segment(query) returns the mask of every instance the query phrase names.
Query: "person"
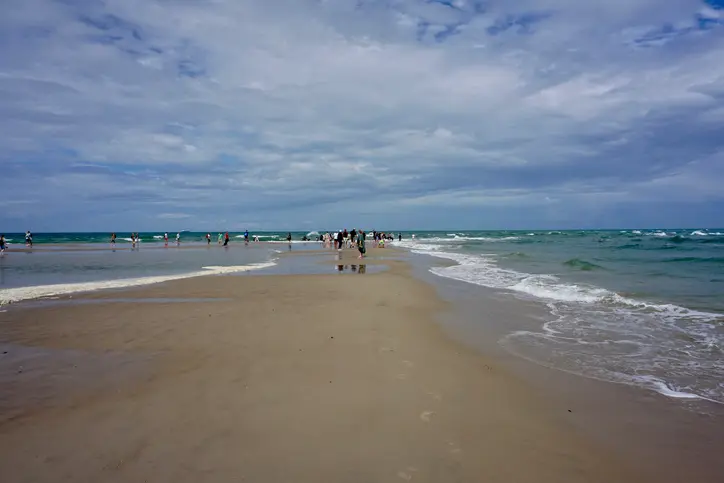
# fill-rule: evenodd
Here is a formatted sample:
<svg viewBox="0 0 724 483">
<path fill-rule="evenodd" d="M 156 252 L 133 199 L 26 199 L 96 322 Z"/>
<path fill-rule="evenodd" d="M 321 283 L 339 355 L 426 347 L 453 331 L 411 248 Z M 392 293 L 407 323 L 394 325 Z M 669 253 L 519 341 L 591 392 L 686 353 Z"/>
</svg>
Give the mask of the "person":
<svg viewBox="0 0 724 483">
<path fill-rule="evenodd" d="M 116 242 L 116 236 L 115 232 L 111 234 L 111 238 L 110 242 L 112 246 L 115 246 Z"/>
<path fill-rule="evenodd" d="M 259 242 L 260 240 L 259 241 L 259 237 L 258 235 L 254 235 L 254 242 Z"/>
<path fill-rule="evenodd" d="M 402 241 L 402 237 L 401 233 L 398 233 L 398 241 Z"/>
<path fill-rule="evenodd" d="M 167 248 L 168 244 L 168 234 L 166 231 L 164 234 L 164 239 L 165 245 Z"/>
<path fill-rule="evenodd" d="M 207 245 L 210 245 L 211 240 L 211 236 L 210 233 L 207 233 L 206 237 L 207 243 Z"/>
<path fill-rule="evenodd" d="M 249 234 L 248 230 L 245 230 L 244 235 L 244 239 L 245 243 L 248 243 L 249 241 Z"/>
<path fill-rule="evenodd" d="M 341 230 L 337 232 L 336 243 L 336 245 L 335 245 L 338 251 L 342 249 L 343 245 L 343 234 L 342 230 Z"/>
<path fill-rule="evenodd" d="M 291 244 L 292 238 L 291 234 L 289 231 L 286 238 L 288 243 Z"/>
<path fill-rule="evenodd" d="M 217 242 L 220 246 L 222 244 L 222 240 L 223 236 L 222 233 L 218 233 L 218 237 Z"/>
<path fill-rule="evenodd" d="M 365 257 L 366 248 L 365 245 L 365 234 L 363 230 L 360 230 L 358 234 L 357 235 L 357 246 L 359 253 L 359 257 L 357 258 L 361 259 Z"/>
<path fill-rule="evenodd" d="M 1 235 L 0 236 L 0 255 L 4 255 L 6 248 L 6 244 L 5 235 L 3 234 Z"/>
<path fill-rule="evenodd" d="M 28 229 L 25 236 L 26 246 L 32 248 L 33 243 L 32 234 Z"/>
<path fill-rule="evenodd" d="M 132 250 L 135 249 L 136 245 L 136 234 L 134 233 L 131 234 Z"/>
<path fill-rule="evenodd" d="M 229 235 L 227 231 L 224 236 L 224 241 L 223 246 L 228 246 L 229 240 Z"/>
<path fill-rule="evenodd" d="M 178 232 L 176 236 L 176 242 L 177 246 L 180 246 L 180 232 Z"/>
</svg>

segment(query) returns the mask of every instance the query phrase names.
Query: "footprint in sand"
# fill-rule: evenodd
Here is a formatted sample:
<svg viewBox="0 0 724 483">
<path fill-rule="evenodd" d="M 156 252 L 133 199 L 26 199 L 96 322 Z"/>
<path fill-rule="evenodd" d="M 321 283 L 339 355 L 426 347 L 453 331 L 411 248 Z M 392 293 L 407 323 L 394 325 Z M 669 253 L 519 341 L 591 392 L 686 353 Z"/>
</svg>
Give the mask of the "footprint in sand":
<svg viewBox="0 0 724 483">
<path fill-rule="evenodd" d="M 442 396 L 438 393 L 430 391 L 427 391 L 426 394 L 430 396 L 435 400 L 437 401 L 441 401 L 442 400 Z"/>
<path fill-rule="evenodd" d="M 420 419 L 425 422 L 430 422 L 432 417 L 435 413 L 434 411 L 425 411 L 420 414 Z"/>
<path fill-rule="evenodd" d="M 399 471 L 397 474 L 398 477 L 404 480 L 408 481 L 412 480 L 412 479 L 414 475 L 418 470 L 416 468 L 412 467 L 408 467 L 405 471 Z"/>
</svg>

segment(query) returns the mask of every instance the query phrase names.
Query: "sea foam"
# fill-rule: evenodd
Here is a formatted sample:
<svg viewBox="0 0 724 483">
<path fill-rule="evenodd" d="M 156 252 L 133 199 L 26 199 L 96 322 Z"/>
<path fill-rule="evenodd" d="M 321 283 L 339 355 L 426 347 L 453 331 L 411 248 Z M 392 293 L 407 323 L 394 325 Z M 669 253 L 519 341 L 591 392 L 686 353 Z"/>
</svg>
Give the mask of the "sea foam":
<svg viewBox="0 0 724 483">
<path fill-rule="evenodd" d="M 0 290 L 0 306 L 21 301 L 54 296 L 109 289 L 115 289 L 148 285 L 170 281 L 205 276 L 235 273 L 268 268 L 277 264 L 273 261 L 253 264 L 236 266 L 215 266 L 203 267 L 202 270 L 180 274 L 122 279 L 102 281 L 22 287 L 13 288 Z"/>
</svg>

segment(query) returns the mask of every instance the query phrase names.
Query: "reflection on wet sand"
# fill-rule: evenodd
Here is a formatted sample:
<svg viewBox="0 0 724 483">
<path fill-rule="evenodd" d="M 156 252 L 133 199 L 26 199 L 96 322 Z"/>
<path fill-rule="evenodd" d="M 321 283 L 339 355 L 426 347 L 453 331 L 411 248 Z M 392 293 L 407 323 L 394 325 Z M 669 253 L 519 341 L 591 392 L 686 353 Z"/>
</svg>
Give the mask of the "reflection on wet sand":
<svg viewBox="0 0 724 483">
<path fill-rule="evenodd" d="M 352 272 L 362 274 L 366 273 L 366 266 L 365 264 L 357 265 L 345 265 L 339 264 L 335 267 L 337 267 L 337 271 L 341 273 L 349 269 Z"/>
</svg>

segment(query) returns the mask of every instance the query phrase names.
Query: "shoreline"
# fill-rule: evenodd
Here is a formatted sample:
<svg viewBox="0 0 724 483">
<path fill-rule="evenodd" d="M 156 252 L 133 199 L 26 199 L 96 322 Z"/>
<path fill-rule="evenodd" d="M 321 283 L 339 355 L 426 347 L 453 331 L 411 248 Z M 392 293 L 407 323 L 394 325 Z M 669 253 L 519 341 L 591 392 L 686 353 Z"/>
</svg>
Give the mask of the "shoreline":
<svg viewBox="0 0 724 483">
<path fill-rule="evenodd" d="M 159 303 L 139 304 L 124 302 L 32 308 L 0 314 L 2 340 L 41 352 L 21 373 L 8 375 L 14 390 L 1 403 L 15 407 L 14 418 L 0 422 L 1 470 L 15 481 L 57 481 L 66 477 L 77 480 L 228 481 L 233 478 L 254 481 L 525 481 L 645 481 L 642 476 L 605 449 L 574 431 L 558 412 L 498 364 L 448 338 L 432 316 L 450 309 L 430 285 L 414 278 L 406 261 L 386 260 L 387 270 L 362 276 L 316 275 L 225 276 L 180 280 L 122 293 L 126 300 L 156 298 Z M 67 387 L 46 384 L 64 372 L 74 382 Z M 197 298 L 199 302 L 180 304 L 162 302 L 166 297 Z M 80 298 L 113 299 L 117 294 L 96 292 Z M 350 250 L 341 257 L 350 265 L 356 261 Z M 56 361 L 68 351 L 75 357 L 70 362 Z M 81 373 L 90 366 L 99 368 L 93 373 Z"/>
<path fill-rule="evenodd" d="M 724 406 L 704 399 L 685 399 L 673 398 L 643 387 L 601 380 L 543 365 L 509 351 L 498 342 L 521 323 L 534 326 L 543 324 L 550 316 L 544 305 L 537 301 L 521 299 L 500 291 L 434 275 L 427 271 L 427 265 L 416 264 L 416 276 L 435 286 L 442 299 L 450 304 L 451 310 L 441 313 L 437 321 L 449 337 L 491 359 L 519 378 L 550 404 L 572 410 L 566 421 L 584 434 L 621 456 L 631 465 L 641 469 L 658 481 L 682 481 L 717 482 L 724 468 L 720 455 L 724 450 L 724 441 L 720 436 L 724 423 Z"/>
</svg>

